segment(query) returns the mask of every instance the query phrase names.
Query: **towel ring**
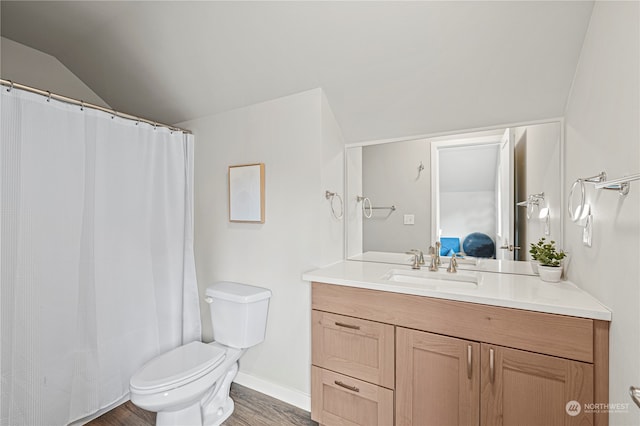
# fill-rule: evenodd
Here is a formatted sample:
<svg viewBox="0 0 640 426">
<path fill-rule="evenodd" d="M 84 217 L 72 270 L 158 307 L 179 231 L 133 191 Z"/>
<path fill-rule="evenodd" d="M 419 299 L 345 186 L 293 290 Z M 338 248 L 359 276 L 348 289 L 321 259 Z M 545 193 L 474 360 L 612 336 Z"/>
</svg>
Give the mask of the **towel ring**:
<svg viewBox="0 0 640 426">
<path fill-rule="evenodd" d="M 330 206 L 332 214 L 336 219 L 340 219 L 343 217 L 344 211 L 344 206 L 342 198 L 339 194 L 326 190 L 325 194 L 325 198 L 329 200 L 330 200 Z M 336 213 L 333 200 L 334 200 L 334 197 L 338 199 L 340 203 L 340 213 L 339 215 Z"/>
<path fill-rule="evenodd" d="M 544 201 L 544 192 L 539 192 L 541 193 L 533 194 L 529 195 L 527 201 L 527 213 L 526 211 L 527 220 L 529 220 L 533 217 L 533 213 L 536 206 L 539 210 L 541 201 Z"/>
<path fill-rule="evenodd" d="M 574 222 L 581 220 L 585 212 L 585 182 L 592 183 L 598 183 L 606 180 L 606 174 L 604 171 L 596 175 L 585 178 L 578 178 L 572 185 L 568 195 L 568 203 L 567 205 L 569 218 Z M 574 212 L 573 208 L 573 198 L 575 190 L 578 185 L 580 186 L 580 203 Z"/>
<path fill-rule="evenodd" d="M 569 218 L 574 222 L 579 221 L 582 215 L 583 211 L 585 207 L 585 188 L 584 181 L 581 177 L 573 183 L 568 196 L 568 206 L 567 204 Z M 580 203 L 574 212 L 573 205 L 573 197 L 577 186 L 581 187 L 580 188 Z"/>
<path fill-rule="evenodd" d="M 527 203 L 527 207 L 526 214 L 527 220 L 530 220 L 533 215 L 534 207 L 538 204 L 531 201 Z"/>
<path fill-rule="evenodd" d="M 370 218 L 372 217 L 373 209 L 371 201 L 368 197 L 364 197 L 362 200 L 362 208 L 363 214 L 366 218 Z M 367 210 L 366 205 L 366 204 L 367 202 L 369 206 Z M 368 214 L 367 212 L 368 209 Z"/>
</svg>

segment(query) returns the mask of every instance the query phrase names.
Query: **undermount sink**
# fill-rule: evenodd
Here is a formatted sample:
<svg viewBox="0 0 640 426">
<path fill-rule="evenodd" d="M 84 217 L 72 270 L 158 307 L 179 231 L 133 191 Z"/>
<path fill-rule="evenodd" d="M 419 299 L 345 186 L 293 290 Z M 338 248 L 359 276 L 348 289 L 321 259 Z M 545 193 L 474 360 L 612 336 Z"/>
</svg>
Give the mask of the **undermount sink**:
<svg viewBox="0 0 640 426">
<path fill-rule="evenodd" d="M 454 273 L 450 273 L 445 270 L 431 271 L 425 270 L 390 269 L 381 279 L 389 281 L 412 284 L 422 284 L 432 286 L 440 286 L 457 287 L 476 288 L 480 280 L 480 274 L 473 271 L 459 271 Z"/>
</svg>

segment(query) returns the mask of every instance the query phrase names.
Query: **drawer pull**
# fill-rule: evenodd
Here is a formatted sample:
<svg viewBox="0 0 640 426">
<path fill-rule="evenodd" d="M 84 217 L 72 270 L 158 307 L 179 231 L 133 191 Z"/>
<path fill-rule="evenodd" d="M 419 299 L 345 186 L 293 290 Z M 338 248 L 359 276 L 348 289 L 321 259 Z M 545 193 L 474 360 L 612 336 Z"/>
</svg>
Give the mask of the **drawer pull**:
<svg viewBox="0 0 640 426">
<path fill-rule="evenodd" d="M 335 325 L 340 327 L 352 329 L 356 330 L 360 330 L 360 326 L 348 324 L 340 322 L 335 322 Z"/>
<path fill-rule="evenodd" d="M 355 386 L 351 386 L 343 383 L 343 382 L 337 380 L 333 382 L 339 386 L 355 392 L 359 392 L 359 388 Z"/>
<path fill-rule="evenodd" d="M 490 366 L 490 382 L 494 384 L 495 376 L 495 360 L 494 349 L 490 348 L 489 351 L 489 358 Z"/>
<path fill-rule="evenodd" d="M 468 379 L 472 379 L 472 346 L 470 343 L 467 347 L 467 373 Z"/>
</svg>

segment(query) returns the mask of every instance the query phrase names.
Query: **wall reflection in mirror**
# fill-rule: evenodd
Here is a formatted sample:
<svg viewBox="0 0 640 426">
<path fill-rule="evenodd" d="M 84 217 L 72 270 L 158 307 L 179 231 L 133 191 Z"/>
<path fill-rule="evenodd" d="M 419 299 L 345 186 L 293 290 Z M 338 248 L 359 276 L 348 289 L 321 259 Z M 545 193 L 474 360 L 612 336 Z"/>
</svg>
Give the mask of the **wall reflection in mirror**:
<svg viewBox="0 0 640 426">
<path fill-rule="evenodd" d="M 357 260 L 386 261 L 394 259 L 406 264 L 409 249 L 418 249 L 425 252 L 439 240 L 443 243 L 442 254 L 459 253 L 497 260 L 529 260 L 528 245 L 543 236 L 561 243 L 562 226 L 561 177 L 561 122 L 554 121 L 485 131 L 347 147 L 347 258 Z"/>
</svg>

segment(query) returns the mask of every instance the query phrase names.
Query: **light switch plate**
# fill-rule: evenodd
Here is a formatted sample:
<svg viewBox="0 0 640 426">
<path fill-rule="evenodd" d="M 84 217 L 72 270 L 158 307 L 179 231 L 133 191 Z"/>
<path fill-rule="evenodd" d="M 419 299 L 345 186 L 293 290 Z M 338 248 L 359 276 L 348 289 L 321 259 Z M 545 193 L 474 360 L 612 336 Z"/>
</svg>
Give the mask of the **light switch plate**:
<svg viewBox="0 0 640 426">
<path fill-rule="evenodd" d="M 413 214 L 405 214 L 404 217 L 404 225 L 414 225 L 415 223 L 415 215 Z"/>
</svg>

